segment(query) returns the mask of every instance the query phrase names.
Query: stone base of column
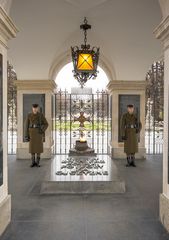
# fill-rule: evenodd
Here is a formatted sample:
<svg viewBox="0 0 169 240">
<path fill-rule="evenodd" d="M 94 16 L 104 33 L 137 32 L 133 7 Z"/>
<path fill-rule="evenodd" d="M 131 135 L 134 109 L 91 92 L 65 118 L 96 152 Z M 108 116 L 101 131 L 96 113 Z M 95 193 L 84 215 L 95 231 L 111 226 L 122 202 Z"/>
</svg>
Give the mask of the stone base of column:
<svg viewBox="0 0 169 240">
<path fill-rule="evenodd" d="M 17 152 L 16 155 L 17 159 L 30 159 L 31 156 L 29 152 L 28 148 L 17 148 Z M 41 158 L 44 159 L 51 159 L 52 155 L 52 148 L 44 148 L 44 152 L 41 154 Z"/>
<path fill-rule="evenodd" d="M 167 198 L 164 194 L 160 194 L 160 220 L 168 232 L 169 232 L 169 198 Z"/>
<path fill-rule="evenodd" d="M 11 197 L 9 194 L 2 202 L 1 204 L 0 202 L 0 237 L 10 222 L 11 220 Z"/>
<path fill-rule="evenodd" d="M 111 150 L 111 154 L 113 159 L 126 159 L 126 154 L 124 152 L 124 148 L 122 147 L 118 147 L 116 148 L 112 148 Z M 138 159 L 146 159 L 146 149 L 144 148 L 139 148 L 139 152 L 137 154 L 136 152 L 135 158 Z"/>
</svg>

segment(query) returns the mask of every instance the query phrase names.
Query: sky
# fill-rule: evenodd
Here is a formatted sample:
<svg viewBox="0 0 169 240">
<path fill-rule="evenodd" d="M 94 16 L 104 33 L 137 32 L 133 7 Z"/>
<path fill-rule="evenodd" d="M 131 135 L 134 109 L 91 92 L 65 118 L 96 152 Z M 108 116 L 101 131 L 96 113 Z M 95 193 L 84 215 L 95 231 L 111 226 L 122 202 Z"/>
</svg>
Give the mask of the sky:
<svg viewBox="0 0 169 240">
<path fill-rule="evenodd" d="M 80 85 L 77 80 L 73 77 L 73 71 L 72 73 L 73 67 L 72 61 L 71 63 L 66 64 L 60 71 L 57 76 L 55 81 L 58 87 L 58 89 L 64 90 L 66 89 L 70 94 L 71 90 L 71 87 L 80 87 Z M 85 83 L 85 87 L 92 88 L 93 93 L 94 93 L 98 90 L 105 90 L 108 83 L 108 79 L 105 72 L 99 67 L 98 66 L 98 70 L 99 72 L 97 78 L 94 80 L 88 80 L 86 84 Z"/>
</svg>

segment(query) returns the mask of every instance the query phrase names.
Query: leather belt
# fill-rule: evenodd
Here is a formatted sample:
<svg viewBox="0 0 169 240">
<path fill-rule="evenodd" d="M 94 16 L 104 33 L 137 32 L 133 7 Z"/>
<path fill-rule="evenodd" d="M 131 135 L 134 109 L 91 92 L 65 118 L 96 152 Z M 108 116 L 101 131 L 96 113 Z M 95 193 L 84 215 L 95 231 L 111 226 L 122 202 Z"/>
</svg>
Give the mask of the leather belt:
<svg viewBox="0 0 169 240">
<path fill-rule="evenodd" d="M 137 127 L 135 126 L 137 125 L 130 124 L 132 125 L 126 125 L 126 128 L 132 128 L 132 129 Z"/>
<path fill-rule="evenodd" d="M 36 124 L 33 124 L 29 125 L 29 128 L 39 128 L 40 126 Z"/>
</svg>

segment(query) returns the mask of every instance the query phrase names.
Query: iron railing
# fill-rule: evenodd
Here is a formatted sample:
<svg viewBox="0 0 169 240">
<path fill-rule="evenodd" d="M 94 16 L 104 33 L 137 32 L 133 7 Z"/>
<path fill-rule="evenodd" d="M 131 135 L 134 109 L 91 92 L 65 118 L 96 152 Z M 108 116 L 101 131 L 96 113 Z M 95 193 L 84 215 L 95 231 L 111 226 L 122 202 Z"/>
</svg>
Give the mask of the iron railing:
<svg viewBox="0 0 169 240">
<path fill-rule="evenodd" d="M 16 88 L 14 84 L 14 80 L 17 80 L 17 76 L 15 71 L 12 65 L 8 62 L 7 65 L 8 86 L 8 104 L 7 108 L 8 112 L 8 154 L 16 154 L 17 136 L 17 93 Z"/>
<path fill-rule="evenodd" d="M 147 74 L 146 77 L 147 84 L 146 93 L 146 110 L 145 129 L 145 141 L 146 149 L 148 154 L 161 154 L 163 151 L 163 142 L 164 114 L 164 62 L 159 61 L 152 64 L 151 68 Z"/>
<path fill-rule="evenodd" d="M 94 148 L 97 154 L 109 154 L 109 143 L 111 139 L 111 108 L 110 104 L 109 95 L 104 91 L 99 92 L 99 91 L 95 94 L 71 94 L 65 91 L 60 91 L 54 95 L 53 100 L 53 137 L 54 141 L 53 150 L 53 154 L 68 154 L 70 149 L 74 147 L 75 141 L 79 139 L 79 122 L 74 120 L 79 116 L 80 111 L 84 111 L 84 115 L 90 120 L 85 122 L 85 134 L 88 145 L 92 148 Z"/>
</svg>

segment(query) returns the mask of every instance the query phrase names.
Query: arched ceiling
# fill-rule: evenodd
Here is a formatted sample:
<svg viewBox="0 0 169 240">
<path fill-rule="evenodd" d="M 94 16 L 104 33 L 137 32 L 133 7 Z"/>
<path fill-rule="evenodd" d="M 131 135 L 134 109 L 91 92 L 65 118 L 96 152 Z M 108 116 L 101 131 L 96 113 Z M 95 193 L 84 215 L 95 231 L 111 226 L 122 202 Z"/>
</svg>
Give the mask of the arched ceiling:
<svg viewBox="0 0 169 240">
<path fill-rule="evenodd" d="M 163 17 L 164 18 L 166 18 L 169 12 L 169 1 L 167 0 L 159 0 L 159 2 L 161 9 Z"/>
<path fill-rule="evenodd" d="M 153 32 L 154 28 L 161 22 L 161 12 L 158 0 L 81 0 L 13 0 L 10 14 L 20 31 L 15 39 L 10 42 L 9 47 L 9 60 L 13 63 L 19 79 L 48 79 L 50 67 L 55 59 L 70 48 L 71 45 L 80 45 L 83 39 L 83 35 L 79 28 L 79 26 L 82 22 L 85 15 L 92 25 L 92 29 L 88 35 L 88 42 L 92 45 L 100 46 L 101 50 L 101 54 L 116 71 L 116 79 L 121 80 L 143 80 L 148 69 L 152 62 L 158 60 L 162 55 L 162 47 L 159 41 L 155 39 Z"/>
<path fill-rule="evenodd" d="M 0 0 L 0 5 L 9 15 L 11 7 L 12 4 L 12 0 Z"/>
</svg>

